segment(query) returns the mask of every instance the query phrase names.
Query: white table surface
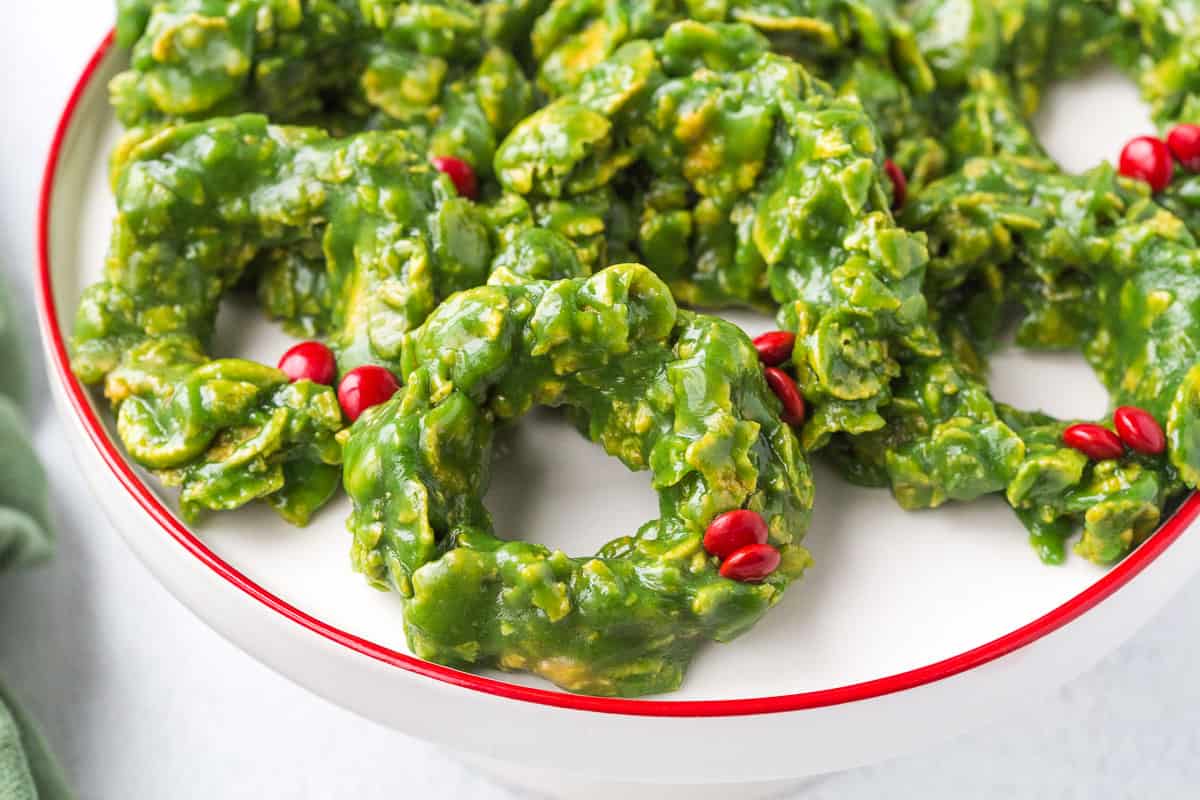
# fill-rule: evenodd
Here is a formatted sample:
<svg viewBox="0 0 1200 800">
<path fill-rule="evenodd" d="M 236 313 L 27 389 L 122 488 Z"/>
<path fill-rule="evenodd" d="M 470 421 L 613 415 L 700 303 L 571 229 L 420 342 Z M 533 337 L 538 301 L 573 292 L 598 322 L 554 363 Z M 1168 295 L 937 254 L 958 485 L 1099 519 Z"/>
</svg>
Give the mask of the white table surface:
<svg viewBox="0 0 1200 800">
<path fill-rule="evenodd" d="M 267 670 L 210 631 L 161 588 L 126 549 L 90 500 L 47 403 L 36 411 L 37 443 L 52 479 L 61 535 L 60 552 L 52 565 L 30 573 L 0 578 L 0 675 L 38 718 L 84 798 L 389 798 L 491 800 L 514 797 L 419 741 L 395 734 L 319 700 Z M 804 798 L 877 798 L 1049 797 L 1076 798 L 1195 796 L 1200 779 L 1200 582 L 1194 582 L 1161 616 L 1092 672 L 1012 718 L 929 752 L 825 779 L 805 791 Z M 0 27 L 0 100 L 7 116 L 0 128 L 0 263 L 30 324 L 29 354 L 37 397 L 47 396 L 33 335 L 32 282 L 36 194 L 53 125 L 73 82 L 111 22 L 111 4 L 105 0 L 6 0 L 5 24 Z"/>
</svg>

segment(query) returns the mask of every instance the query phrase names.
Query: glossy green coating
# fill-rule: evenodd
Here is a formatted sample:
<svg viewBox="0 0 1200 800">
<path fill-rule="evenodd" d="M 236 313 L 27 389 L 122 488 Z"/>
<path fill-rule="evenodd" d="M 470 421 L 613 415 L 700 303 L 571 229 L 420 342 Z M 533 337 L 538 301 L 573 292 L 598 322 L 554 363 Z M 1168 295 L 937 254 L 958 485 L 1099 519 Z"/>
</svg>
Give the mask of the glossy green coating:
<svg viewBox="0 0 1200 800">
<path fill-rule="evenodd" d="M 1165 191 L 1155 196 L 1156 201 L 1184 221 L 1194 237 L 1200 240 L 1200 174 L 1193 174 L 1177 167 L 1175 178 Z"/>
<path fill-rule="evenodd" d="M 444 296 L 486 281 L 492 260 L 492 235 L 484 210 L 455 195 L 451 182 L 426 163 L 423 138 L 406 132 L 366 133 L 340 141 L 313 129 L 272 127 L 258 115 L 171 127 L 123 150 L 114 168 L 118 211 L 104 280 L 84 292 L 72 341 L 74 370 L 85 382 L 105 381 L 107 394 L 117 407 L 119 431 L 133 458 L 183 487 L 184 511 L 231 508 L 264 496 L 288 519 L 302 522 L 336 490 L 340 451 L 331 438 L 344 425 L 331 388 L 306 385 L 284 386 L 282 373 L 240 359 L 211 361 L 207 353 L 220 300 L 248 276 L 261 275 L 259 289 L 269 309 L 290 319 L 294 328 L 325 329 L 332 337 L 342 371 L 365 362 L 398 365 L 402 335 L 422 321 Z M 511 242 L 502 246 L 497 261 L 509 278 L 574 276 L 582 271 L 567 243 L 554 232 L 525 230 L 514 221 Z"/>
<path fill-rule="evenodd" d="M 375 584 L 401 593 L 410 647 L 421 657 L 455 665 L 532 671 L 570 690 L 605 695 L 635 695 L 675 689 L 698 646 L 706 640 L 728 641 L 752 626 L 811 561 L 801 544 L 814 493 L 805 458 L 791 429 L 780 421 L 778 403 L 765 384 L 753 345 L 741 329 L 718 319 L 678 310 L 666 285 L 641 264 L 609 267 L 590 278 L 479 287 L 450 297 L 421 327 L 403 337 L 404 390 L 389 403 L 371 410 L 352 429 L 346 446 L 345 485 L 356 507 L 350 521 L 354 564 Z M 484 505 L 494 428 L 539 405 L 566 408 L 583 433 L 633 470 L 650 470 L 663 516 L 604 546 L 595 557 L 574 558 L 536 544 L 497 538 Z M 784 555 L 781 567 L 760 584 L 722 579 L 700 541 L 713 516 L 735 508 L 752 508 L 768 520 L 771 541 Z"/>
</svg>

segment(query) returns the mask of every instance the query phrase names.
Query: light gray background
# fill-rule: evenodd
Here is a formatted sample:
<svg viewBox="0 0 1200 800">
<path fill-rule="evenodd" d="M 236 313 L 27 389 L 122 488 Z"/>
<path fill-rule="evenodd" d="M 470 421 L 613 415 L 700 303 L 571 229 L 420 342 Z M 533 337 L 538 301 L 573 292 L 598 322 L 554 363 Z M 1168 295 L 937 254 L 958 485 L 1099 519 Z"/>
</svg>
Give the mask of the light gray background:
<svg viewBox="0 0 1200 800">
<path fill-rule="evenodd" d="M 33 573 L 0 578 L 0 674 L 40 720 L 83 797 L 90 798 L 436 798 L 499 800 L 513 797 L 429 747 L 351 716 L 277 677 L 204 627 L 158 585 L 130 554 L 90 500 L 47 401 L 36 403 L 37 442 L 54 483 L 61 533 L 60 553 L 53 565 Z M 1049 797 L 1078 798 L 1195 796 L 1200 780 L 1200 637 L 1200 582 L 1194 582 L 1165 612 L 1097 669 L 1015 717 L 930 752 L 827 778 L 803 794 L 813 798 L 924 797 Z M 33 335 L 32 285 L 36 195 L 52 130 L 72 84 L 111 22 L 111 3 L 101 0 L 5 0 L 5 24 L 0 27 L 0 97 L 5 117 L 0 129 L 0 268 L 13 286 L 31 332 L 28 349 L 37 399 L 48 396 Z"/>
</svg>

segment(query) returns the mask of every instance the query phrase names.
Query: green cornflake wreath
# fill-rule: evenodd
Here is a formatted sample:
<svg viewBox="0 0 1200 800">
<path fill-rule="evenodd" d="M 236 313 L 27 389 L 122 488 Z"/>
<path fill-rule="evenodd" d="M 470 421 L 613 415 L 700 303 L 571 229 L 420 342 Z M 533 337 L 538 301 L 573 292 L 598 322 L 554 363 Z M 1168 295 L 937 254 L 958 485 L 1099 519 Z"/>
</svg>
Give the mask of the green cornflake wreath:
<svg viewBox="0 0 1200 800">
<path fill-rule="evenodd" d="M 118 431 L 131 457 L 181 489 L 184 516 L 194 520 L 201 511 L 236 508 L 261 497 L 293 523 L 302 524 L 335 493 L 341 479 L 341 448 L 335 437 L 345 424 L 334 390 L 311 380 L 292 382 L 282 370 L 239 359 L 211 359 L 207 354 L 220 301 L 244 284 L 256 285 L 264 307 L 298 333 L 323 332 L 336 349 L 343 372 L 364 363 L 397 361 L 402 334 L 424 320 L 441 299 L 460 289 L 480 285 L 492 274 L 509 281 L 583 274 L 568 243 L 553 232 L 534 229 L 528 216 L 509 208 L 499 223 L 454 191 L 453 185 L 427 163 L 424 137 L 406 132 L 365 133 L 339 140 L 313 129 L 269 126 L 265 117 L 250 115 L 174 127 L 122 145 L 113 166 L 118 212 L 103 280 L 85 290 L 77 315 L 72 346 L 74 371 L 87 383 L 102 382 L 117 411 Z"/>
<path fill-rule="evenodd" d="M 403 341 L 405 388 L 389 402 L 369 410 L 351 432 L 346 445 L 345 484 L 352 501 L 353 561 L 375 584 L 401 592 L 409 644 L 418 656 L 447 664 L 532 671 L 571 691 L 605 695 L 635 695 L 675 689 L 698 646 L 706 640 L 726 641 L 749 629 L 811 562 L 800 542 L 809 521 L 813 490 L 807 462 L 790 427 L 781 422 L 752 343 L 739 328 L 722 320 L 678 310 L 666 284 L 640 264 L 605 268 L 591 277 L 472 289 L 451 297 Z M 484 506 L 494 430 L 537 406 L 565 407 L 581 431 L 632 470 L 651 470 L 663 516 L 603 546 L 595 557 L 574 558 L 537 544 L 499 539 Z M 704 545 L 704 533 L 715 516 L 735 509 L 749 509 L 766 519 L 770 543 L 779 551 L 779 567 L 755 582 L 727 580 Z"/>
</svg>

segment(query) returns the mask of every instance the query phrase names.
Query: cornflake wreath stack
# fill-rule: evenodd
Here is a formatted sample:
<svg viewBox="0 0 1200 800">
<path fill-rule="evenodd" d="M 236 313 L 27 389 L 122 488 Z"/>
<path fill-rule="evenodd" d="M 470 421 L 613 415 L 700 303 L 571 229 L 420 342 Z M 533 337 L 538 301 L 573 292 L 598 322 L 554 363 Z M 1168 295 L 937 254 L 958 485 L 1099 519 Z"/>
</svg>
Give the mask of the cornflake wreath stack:
<svg viewBox="0 0 1200 800">
<path fill-rule="evenodd" d="M 129 455 L 181 489 L 185 516 L 262 499 L 301 525 L 344 484 L 353 501 L 354 564 L 373 584 L 400 592 L 410 645 L 418 655 L 452 665 L 533 671 L 572 691 L 629 696 L 675 689 L 701 642 L 729 640 L 753 624 L 810 562 L 801 544 L 813 497 L 805 452 L 820 452 L 854 483 L 889 487 L 905 509 L 1002 493 L 1025 524 L 1042 559 L 1060 562 L 1067 542 L 1096 563 L 1114 563 L 1144 539 L 1184 491 L 1200 483 L 1200 71 L 1200 9 L 1193 0 L 732 1 L 703 7 L 677 2 L 298 0 L 122 0 L 119 31 L 133 64 L 112 83 L 114 107 L 129 131 L 113 160 L 118 214 L 104 280 L 85 293 L 75 331 L 75 370 L 87 382 L 103 382 Z M 483 504 L 493 432 L 537 405 L 561 406 L 605 452 L 652 474 L 663 516 L 584 559 L 497 537 Z M 1104 55 L 1136 77 L 1166 138 L 1135 138 L 1112 167 L 1067 176 L 1044 153 L 1028 123 L 1044 87 Z M 1082 351 L 1111 392 L 1116 410 L 1106 422 L 1062 421 L 995 402 L 986 385 L 986 360 L 1014 315 L 1021 346 Z M 275 368 L 207 355 L 219 301 L 241 287 L 254 287 L 266 311 L 304 338 Z M 752 342 L 732 325 L 676 305 L 756 308 L 776 313 L 779 329 Z"/>
</svg>

